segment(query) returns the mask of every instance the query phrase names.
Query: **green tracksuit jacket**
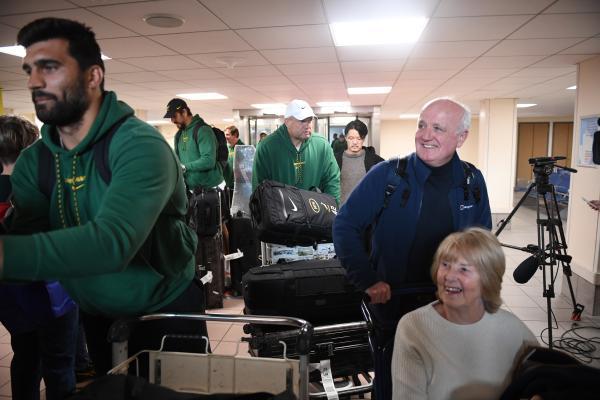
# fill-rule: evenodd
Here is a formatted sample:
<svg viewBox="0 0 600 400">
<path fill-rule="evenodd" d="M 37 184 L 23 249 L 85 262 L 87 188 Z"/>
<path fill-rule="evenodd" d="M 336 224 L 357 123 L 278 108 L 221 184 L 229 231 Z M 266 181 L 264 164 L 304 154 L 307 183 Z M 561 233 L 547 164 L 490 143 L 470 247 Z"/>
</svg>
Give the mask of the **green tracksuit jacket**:
<svg viewBox="0 0 600 400">
<path fill-rule="evenodd" d="M 286 126 L 282 124 L 278 129 L 258 144 L 253 164 L 252 189 L 255 190 L 259 183 L 265 180 L 272 180 L 309 190 L 314 187 L 318 187 L 322 191 L 335 197 L 339 205 L 340 197 L 340 172 L 332 150 L 326 139 L 319 135 L 314 133 L 302 144 L 299 150 L 295 148 L 290 139 Z"/>
<path fill-rule="evenodd" d="M 185 181 L 189 189 L 194 189 L 199 187 L 208 188 L 212 188 L 222 183 L 224 179 L 221 167 L 217 162 L 216 158 L 218 142 L 211 127 L 206 124 L 203 119 L 196 114 L 188 126 L 184 129 L 177 132 L 175 138 L 175 148 L 181 162 L 185 166 L 186 170 L 184 175 Z M 194 140 L 193 133 L 196 125 L 200 125 L 197 138 L 197 144 Z"/>
<path fill-rule="evenodd" d="M 177 158 L 160 133 L 133 115 L 133 109 L 118 100 L 113 92 L 106 92 L 98 115 L 86 137 L 74 149 L 66 150 L 59 145 L 55 127 L 43 125 L 42 139 L 24 151 L 18 160 L 11 178 L 16 208 L 11 232 L 16 235 L 4 236 L 4 269 L 2 279 L 17 280 L 59 280 L 85 312 L 113 317 L 152 312 L 171 302 L 189 286 L 194 274 L 194 255 L 198 238 L 184 223 L 187 204 L 183 179 Z M 115 122 L 127 115 L 132 115 L 120 127 L 110 142 L 108 163 L 112 176 L 108 186 L 102 179 L 95 166 L 92 146 Z M 39 150 L 46 145 L 53 155 L 57 176 L 57 183 L 49 200 L 40 190 L 38 178 Z"/>
</svg>

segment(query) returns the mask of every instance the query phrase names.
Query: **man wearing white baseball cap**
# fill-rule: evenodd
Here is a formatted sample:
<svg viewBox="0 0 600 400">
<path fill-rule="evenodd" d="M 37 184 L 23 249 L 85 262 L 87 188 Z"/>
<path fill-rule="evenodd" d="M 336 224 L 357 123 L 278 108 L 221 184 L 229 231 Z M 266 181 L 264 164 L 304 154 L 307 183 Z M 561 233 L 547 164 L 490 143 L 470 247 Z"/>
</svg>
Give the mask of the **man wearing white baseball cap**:
<svg viewBox="0 0 600 400">
<path fill-rule="evenodd" d="M 322 191 L 331 195 L 339 202 L 340 198 L 340 172 L 332 150 L 328 142 L 323 136 L 316 134 L 312 135 L 313 121 L 317 118 L 307 101 L 295 99 L 287 105 L 284 122 L 277 130 L 260 142 L 257 148 L 254 160 L 253 169 L 252 185 L 253 191 L 265 179 L 272 180 L 295 186 L 302 189 L 310 189 L 316 186 Z"/>
</svg>

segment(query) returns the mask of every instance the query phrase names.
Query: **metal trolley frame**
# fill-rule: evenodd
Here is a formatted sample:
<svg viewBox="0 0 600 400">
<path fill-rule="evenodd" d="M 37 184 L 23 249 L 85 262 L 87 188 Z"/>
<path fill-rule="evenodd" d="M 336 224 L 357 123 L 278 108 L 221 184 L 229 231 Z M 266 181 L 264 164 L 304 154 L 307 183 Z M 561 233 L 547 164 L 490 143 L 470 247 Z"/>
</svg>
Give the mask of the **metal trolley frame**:
<svg viewBox="0 0 600 400">
<path fill-rule="evenodd" d="M 283 376 L 282 380 L 286 381 L 286 391 L 291 383 L 299 399 L 308 399 L 308 377 L 310 342 L 313 330 L 311 324 L 299 318 L 266 316 L 249 316 L 218 314 L 152 314 L 130 319 L 123 319 L 114 323 L 109 332 L 109 339 L 112 343 L 113 368 L 108 374 L 127 374 L 131 367 L 136 365 L 138 359 L 142 353 L 147 353 L 149 358 L 149 381 L 176 390 L 182 390 L 187 392 L 213 394 L 208 390 L 212 386 L 233 388 L 244 386 L 243 390 L 248 392 L 249 386 L 260 384 L 260 379 L 249 380 L 244 376 L 239 376 L 253 370 L 261 371 L 262 376 Z M 299 355 L 297 360 L 286 358 L 284 352 L 284 359 L 230 356 L 223 355 L 170 352 L 158 350 L 145 350 L 128 358 L 127 340 L 137 324 L 157 319 L 182 319 L 212 322 L 225 322 L 249 324 L 290 326 L 298 329 L 297 351 Z M 252 391 L 266 391 L 261 386 Z M 189 335 L 185 337 L 201 338 L 196 335 Z M 175 337 L 181 337 L 181 335 L 167 335 Z M 236 370 L 241 372 L 236 375 Z"/>
</svg>

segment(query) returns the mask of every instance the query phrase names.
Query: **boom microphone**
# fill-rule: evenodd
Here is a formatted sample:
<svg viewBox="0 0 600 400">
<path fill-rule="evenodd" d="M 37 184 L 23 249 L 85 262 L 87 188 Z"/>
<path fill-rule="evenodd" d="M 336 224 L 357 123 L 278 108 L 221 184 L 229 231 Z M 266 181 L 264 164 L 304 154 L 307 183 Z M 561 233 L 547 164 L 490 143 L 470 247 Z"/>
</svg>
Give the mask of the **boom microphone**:
<svg viewBox="0 0 600 400">
<path fill-rule="evenodd" d="M 520 284 L 524 284 L 528 282 L 532 278 L 536 271 L 540 263 L 539 262 L 538 257 L 534 255 L 529 257 L 519 264 L 517 268 L 513 271 L 513 277 L 516 282 Z"/>
</svg>

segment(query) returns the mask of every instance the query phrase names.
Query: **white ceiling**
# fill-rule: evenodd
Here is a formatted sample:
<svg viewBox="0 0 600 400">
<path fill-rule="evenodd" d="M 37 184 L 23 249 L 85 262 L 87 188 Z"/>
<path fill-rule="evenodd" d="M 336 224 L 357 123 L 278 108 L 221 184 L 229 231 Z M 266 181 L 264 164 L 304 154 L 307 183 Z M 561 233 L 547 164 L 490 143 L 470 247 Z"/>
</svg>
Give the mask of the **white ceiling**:
<svg viewBox="0 0 600 400">
<path fill-rule="evenodd" d="M 381 105 L 382 119 L 396 119 L 401 113 L 417 113 L 422 104 L 435 96 L 452 96 L 468 104 L 477 113 L 481 99 L 516 97 L 522 102 L 537 103 L 537 107 L 519 110 L 519 116 L 565 116 L 573 114 L 575 93 L 565 88 L 576 84 L 576 63 L 600 54 L 600 0 L 242 0 L 167 0 L 145 1 L 98 0 L 0 0 L 0 46 L 13 45 L 19 28 L 38 17 L 55 16 L 78 20 L 92 27 L 104 53 L 113 59 L 106 62 L 106 87 L 136 109 L 147 110 L 148 120 L 162 117 L 166 103 L 178 93 L 215 91 L 226 95 L 228 100 L 190 101 L 190 107 L 211 122 L 219 124 L 232 116 L 232 109 L 248 109 L 252 103 L 286 102 L 294 98 L 304 98 L 312 104 L 322 101 L 350 101 L 353 106 Z M 413 45 L 334 47 L 328 23 L 398 16 L 426 16 L 430 19 L 419 41 Z M 0 54 L 0 78 L 5 106 L 19 112 L 33 111 L 19 58 Z M 179 28 L 159 28 L 148 25 L 143 21 L 144 16 L 157 13 L 171 13 L 182 17 L 186 22 Z M 393 86 L 389 95 L 347 95 L 347 86 Z M 222 60 L 236 65 L 229 69 Z"/>
</svg>

